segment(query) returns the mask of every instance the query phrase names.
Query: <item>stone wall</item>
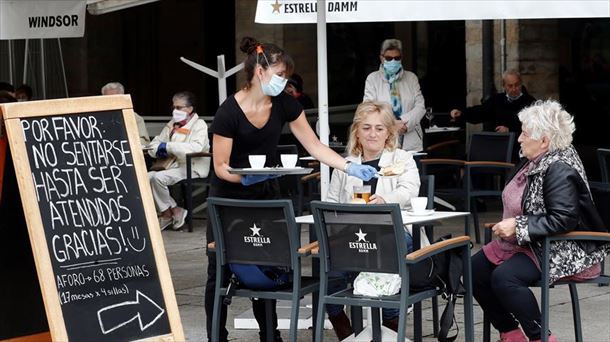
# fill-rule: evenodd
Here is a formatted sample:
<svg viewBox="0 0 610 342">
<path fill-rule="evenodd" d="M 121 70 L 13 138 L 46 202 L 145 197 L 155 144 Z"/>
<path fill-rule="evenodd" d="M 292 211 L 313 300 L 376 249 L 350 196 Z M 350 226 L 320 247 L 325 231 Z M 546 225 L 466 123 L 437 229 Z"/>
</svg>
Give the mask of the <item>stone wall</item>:
<svg viewBox="0 0 610 342">
<path fill-rule="evenodd" d="M 228 67 L 242 62 L 245 56 L 239 49 L 240 42 L 243 37 L 248 36 L 255 38 L 262 42 L 275 43 L 282 47 L 284 40 L 284 25 L 269 25 L 258 24 L 254 22 L 255 18 L 256 6 L 251 0 L 235 0 L 235 29 L 236 35 L 235 40 L 236 56 L 236 60 L 234 64 L 228 61 L 227 62 Z M 237 88 L 241 88 L 245 81 L 244 73 L 240 72 L 237 76 Z M 226 92 L 231 93 L 230 88 Z"/>
<path fill-rule="evenodd" d="M 482 93 L 482 21 L 466 21 L 466 31 L 465 35 L 466 45 L 465 49 L 466 53 L 467 94 L 467 98 L 466 102 L 467 106 L 477 105 L 481 103 Z"/>
<path fill-rule="evenodd" d="M 559 33 L 557 20 L 520 20 L 519 27 L 519 71 L 521 72 L 523 80 L 529 91 L 535 98 L 542 99 L 552 98 L 559 99 L 559 80 L 558 76 L 559 56 Z"/>
<path fill-rule="evenodd" d="M 504 32 L 505 38 L 502 35 L 502 21 L 497 19 L 494 23 L 494 78 L 497 91 L 502 91 L 502 84 L 501 75 L 504 69 L 516 69 L 521 73 L 524 85 L 533 96 L 540 99 L 551 98 L 557 99 L 559 95 L 558 67 L 559 63 L 559 33 L 557 20 L 504 20 Z M 479 104 L 482 96 L 482 21 L 466 21 L 467 89 L 467 102 L 468 106 Z M 505 39 L 505 67 L 502 62 L 502 38 Z"/>
</svg>

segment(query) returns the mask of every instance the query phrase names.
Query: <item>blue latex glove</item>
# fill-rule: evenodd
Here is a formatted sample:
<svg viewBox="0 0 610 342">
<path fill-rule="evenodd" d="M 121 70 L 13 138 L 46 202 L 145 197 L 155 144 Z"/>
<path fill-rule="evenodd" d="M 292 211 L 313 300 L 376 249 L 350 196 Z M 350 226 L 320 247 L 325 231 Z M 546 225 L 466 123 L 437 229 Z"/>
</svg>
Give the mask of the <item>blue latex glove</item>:
<svg viewBox="0 0 610 342">
<path fill-rule="evenodd" d="M 268 180 L 273 179 L 280 177 L 280 175 L 272 175 L 266 174 L 268 175 L 243 175 L 241 178 L 241 184 L 245 186 L 249 186 L 254 184 Z"/>
<path fill-rule="evenodd" d="M 168 154 L 166 148 L 166 142 L 163 142 L 159 144 L 156 152 L 156 156 L 159 158 L 167 158 L 168 156 Z"/>
<path fill-rule="evenodd" d="M 373 167 L 369 165 L 363 165 L 354 163 L 350 163 L 346 171 L 348 175 L 356 177 L 364 181 L 368 181 L 372 178 L 377 174 L 377 170 Z"/>
</svg>

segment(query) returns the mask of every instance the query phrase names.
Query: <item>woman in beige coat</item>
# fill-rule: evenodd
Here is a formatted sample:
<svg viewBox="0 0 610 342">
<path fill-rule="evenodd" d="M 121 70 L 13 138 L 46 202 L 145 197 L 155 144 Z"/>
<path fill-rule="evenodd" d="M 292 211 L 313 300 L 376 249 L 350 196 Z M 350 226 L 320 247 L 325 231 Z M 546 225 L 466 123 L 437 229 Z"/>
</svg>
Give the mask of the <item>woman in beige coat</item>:
<svg viewBox="0 0 610 342">
<path fill-rule="evenodd" d="M 420 180 L 419 173 L 411 152 L 397 148 L 397 140 L 398 132 L 394 123 L 394 116 L 389 104 L 382 102 L 364 101 L 356 110 L 348 140 L 346 160 L 355 163 L 372 166 L 378 170 L 391 167 L 399 171 L 393 176 L 383 176 L 366 181 L 348 175 L 337 168 L 333 172 L 326 200 L 331 202 L 348 203 L 352 201 L 355 186 L 370 185 L 372 189 L 368 204 L 398 203 L 402 209 L 410 209 L 410 198 L 419 196 Z M 348 319 L 340 305 L 326 305 L 326 311 L 340 341 L 352 334 L 352 329 Z M 383 325 L 397 331 L 398 321 L 398 310 L 383 309 Z M 404 227 L 409 231 L 405 236 L 407 240 L 407 245 L 412 247 L 411 225 Z M 424 232 L 422 235 L 421 245 L 425 246 L 429 244 Z M 340 284 L 328 292 L 339 290 L 347 284 Z M 351 278 L 352 274 L 344 274 L 345 279 Z"/>
</svg>

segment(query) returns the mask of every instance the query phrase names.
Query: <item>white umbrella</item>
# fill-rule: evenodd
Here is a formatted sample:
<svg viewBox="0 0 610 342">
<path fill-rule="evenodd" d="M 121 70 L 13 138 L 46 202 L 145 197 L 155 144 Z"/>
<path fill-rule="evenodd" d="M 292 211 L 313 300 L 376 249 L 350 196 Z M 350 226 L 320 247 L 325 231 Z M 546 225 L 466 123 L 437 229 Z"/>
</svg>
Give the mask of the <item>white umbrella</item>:
<svg viewBox="0 0 610 342">
<path fill-rule="evenodd" d="M 458 20 L 515 19 L 576 18 L 610 17 L 610 0 L 484 0 L 330 0 L 258 0 L 255 22 L 265 24 L 282 24 L 317 23 L 318 79 L 318 95 L 320 130 L 320 138 L 323 143 L 328 144 L 328 99 L 326 33 L 326 23 L 356 22 Z M 324 200 L 328 189 L 329 177 L 328 166 L 321 165 L 321 193 Z"/>
</svg>

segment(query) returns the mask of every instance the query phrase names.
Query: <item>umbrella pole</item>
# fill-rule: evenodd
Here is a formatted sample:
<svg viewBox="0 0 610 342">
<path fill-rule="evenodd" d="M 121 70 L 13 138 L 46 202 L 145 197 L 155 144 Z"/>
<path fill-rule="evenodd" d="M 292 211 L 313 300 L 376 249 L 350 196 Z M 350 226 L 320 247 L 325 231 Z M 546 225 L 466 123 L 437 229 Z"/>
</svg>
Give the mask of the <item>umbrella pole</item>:
<svg viewBox="0 0 610 342">
<path fill-rule="evenodd" d="M 320 139 L 322 143 L 328 146 L 329 132 L 328 102 L 327 57 L 327 43 L 326 20 L 326 0 L 317 0 L 317 52 L 318 74 L 318 112 L 320 128 Z M 321 176 L 320 181 L 321 199 L 325 200 L 327 195 L 329 184 L 329 166 L 321 163 L 320 168 Z"/>
</svg>

